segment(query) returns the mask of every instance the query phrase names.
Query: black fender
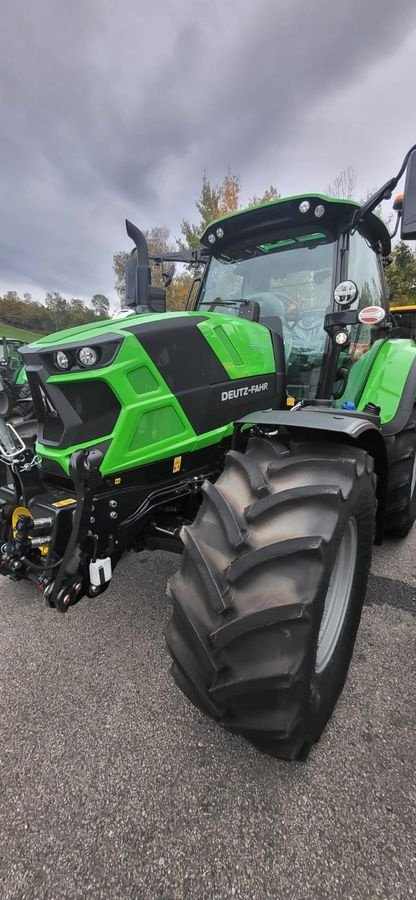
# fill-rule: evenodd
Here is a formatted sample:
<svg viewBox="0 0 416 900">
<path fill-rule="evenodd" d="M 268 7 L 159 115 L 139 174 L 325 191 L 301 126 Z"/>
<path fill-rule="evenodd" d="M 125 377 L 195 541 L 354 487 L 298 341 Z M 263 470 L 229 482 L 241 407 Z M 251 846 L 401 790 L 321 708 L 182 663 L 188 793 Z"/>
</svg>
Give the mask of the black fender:
<svg viewBox="0 0 416 900">
<path fill-rule="evenodd" d="M 246 425 L 265 427 L 269 431 L 275 429 L 295 440 L 327 442 L 336 441 L 359 447 L 367 452 L 374 460 L 374 468 L 377 478 L 377 506 L 375 544 L 381 544 L 383 536 L 388 476 L 388 465 L 386 445 L 378 416 L 368 413 L 351 412 L 324 406 L 312 406 L 290 410 L 268 410 L 254 413 L 241 419 L 236 422 L 236 437 Z"/>
</svg>

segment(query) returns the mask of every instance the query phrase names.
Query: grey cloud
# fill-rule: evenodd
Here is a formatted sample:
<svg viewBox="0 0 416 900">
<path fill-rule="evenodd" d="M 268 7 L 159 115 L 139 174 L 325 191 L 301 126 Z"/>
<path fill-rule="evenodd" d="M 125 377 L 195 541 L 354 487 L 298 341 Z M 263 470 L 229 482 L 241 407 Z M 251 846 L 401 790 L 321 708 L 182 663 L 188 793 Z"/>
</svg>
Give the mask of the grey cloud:
<svg viewBox="0 0 416 900">
<path fill-rule="evenodd" d="M 12 2 L 3 0 L 0 42 L 0 102 L 2 137 L 0 152 L 0 281 L 3 287 L 23 282 L 78 295 L 88 295 L 97 290 L 112 291 L 111 257 L 115 248 L 125 245 L 122 220 L 127 213 L 145 226 L 165 222 L 177 233 L 181 217 L 192 213 L 192 205 L 204 166 L 215 177 L 221 177 L 228 165 L 245 175 L 259 172 L 259 189 L 265 184 L 272 147 L 276 168 L 300 135 L 303 118 L 324 104 L 338 110 L 346 92 L 385 57 L 387 65 L 416 25 L 414 0 L 403 0 L 393 8 L 387 0 L 355 1 L 341 5 L 326 0 L 281 2 L 244 0 L 204 4 L 198 0 L 158 4 L 125 0 L 116 4 L 107 0 Z M 308 149 L 305 144 L 304 165 L 308 166 Z M 338 146 L 332 136 L 334 156 Z"/>
</svg>

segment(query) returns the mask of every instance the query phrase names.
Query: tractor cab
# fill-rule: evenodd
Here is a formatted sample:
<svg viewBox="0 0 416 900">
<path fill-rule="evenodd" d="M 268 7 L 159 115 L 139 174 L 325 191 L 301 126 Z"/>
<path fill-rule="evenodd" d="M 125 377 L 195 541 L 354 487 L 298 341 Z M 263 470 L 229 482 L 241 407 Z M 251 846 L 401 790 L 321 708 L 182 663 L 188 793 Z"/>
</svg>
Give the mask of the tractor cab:
<svg viewBox="0 0 416 900">
<path fill-rule="evenodd" d="M 302 195 L 272 202 L 225 217 L 212 223 L 202 236 L 201 242 L 211 254 L 195 304 L 197 310 L 254 319 L 282 336 L 285 350 L 288 401 L 342 397 L 350 368 L 370 349 L 386 327 L 388 306 L 383 274 L 383 261 L 390 253 L 390 237 L 382 221 L 372 213 L 351 235 L 349 228 L 360 205 L 319 195 Z"/>
<path fill-rule="evenodd" d="M 22 358 L 19 350 L 23 345 L 23 341 L 5 338 L 0 339 L 0 366 L 3 371 L 7 370 L 7 374 L 11 377 L 16 377 L 23 365 Z"/>
</svg>

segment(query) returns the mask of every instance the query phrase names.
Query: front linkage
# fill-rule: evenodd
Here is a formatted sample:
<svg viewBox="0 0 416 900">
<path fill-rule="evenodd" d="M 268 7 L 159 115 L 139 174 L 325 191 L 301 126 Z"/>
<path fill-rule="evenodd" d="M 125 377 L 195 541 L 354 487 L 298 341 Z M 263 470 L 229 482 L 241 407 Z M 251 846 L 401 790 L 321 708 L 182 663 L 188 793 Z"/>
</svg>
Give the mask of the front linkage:
<svg viewBox="0 0 416 900">
<path fill-rule="evenodd" d="M 103 456 L 97 451 L 78 450 L 71 456 L 71 476 L 74 489 L 72 496 L 58 487 L 48 491 L 39 471 L 38 460 L 30 450 L 26 449 L 12 459 L 2 452 L 2 461 L 9 465 L 13 483 L 2 489 L 0 501 L 1 517 L 1 539 L 0 572 L 18 578 L 30 579 L 43 593 L 49 605 L 64 613 L 85 594 L 93 595 L 102 591 L 107 585 L 111 576 L 111 563 L 106 565 L 106 581 L 100 580 L 100 569 L 94 550 L 98 542 L 91 531 L 91 523 L 94 493 L 102 479 L 98 469 Z"/>
<path fill-rule="evenodd" d="M 159 480 L 151 484 L 133 472 L 121 487 L 122 478 L 105 478 L 100 471 L 103 455 L 98 449 L 79 449 L 70 458 L 70 481 L 64 486 L 47 479 L 35 454 L 25 447 L 13 428 L 0 419 L 0 459 L 10 472 L 9 482 L 0 489 L 0 574 L 30 580 L 42 591 L 48 605 L 64 613 L 84 596 L 95 597 L 108 588 L 115 567 L 124 551 L 161 548 L 181 553 L 180 529 L 194 518 L 198 506 L 202 482 L 218 474 L 211 463 L 185 473 L 181 480 L 174 480 L 163 471 Z"/>
</svg>

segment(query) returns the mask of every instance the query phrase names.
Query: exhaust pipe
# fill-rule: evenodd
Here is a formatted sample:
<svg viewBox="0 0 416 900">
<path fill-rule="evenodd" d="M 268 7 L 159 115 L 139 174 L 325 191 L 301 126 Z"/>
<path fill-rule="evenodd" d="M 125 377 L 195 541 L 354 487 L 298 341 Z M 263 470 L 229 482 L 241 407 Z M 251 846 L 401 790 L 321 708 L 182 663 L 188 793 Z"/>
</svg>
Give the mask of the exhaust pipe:
<svg viewBox="0 0 416 900">
<path fill-rule="evenodd" d="M 127 219 L 126 226 L 127 234 L 134 243 L 136 247 L 136 255 L 130 257 L 127 263 L 125 275 L 126 297 L 127 305 L 141 311 L 140 307 L 144 307 L 144 311 L 149 311 L 149 307 L 151 275 L 147 242 L 141 230 Z"/>
</svg>

